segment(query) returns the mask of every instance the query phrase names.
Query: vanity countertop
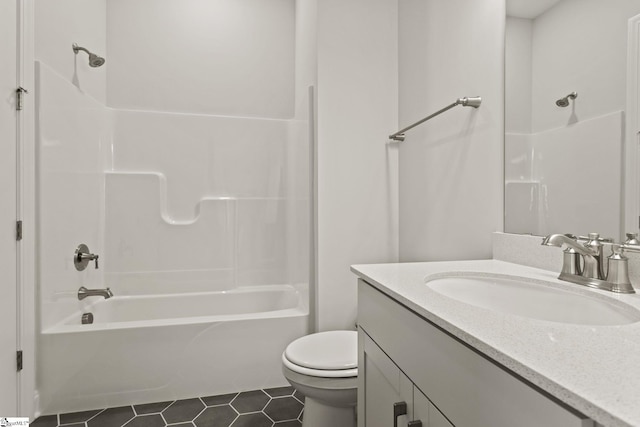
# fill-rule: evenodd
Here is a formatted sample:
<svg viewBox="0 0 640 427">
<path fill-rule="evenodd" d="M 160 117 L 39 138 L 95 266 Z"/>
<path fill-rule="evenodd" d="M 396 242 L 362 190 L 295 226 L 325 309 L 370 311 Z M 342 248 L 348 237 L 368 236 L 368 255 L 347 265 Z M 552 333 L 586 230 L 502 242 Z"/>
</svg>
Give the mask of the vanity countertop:
<svg viewBox="0 0 640 427">
<path fill-rule="evenodd" d="M 501 313 L 460 302 L 434 291 L 425 284 L 425 278 L 434 274 L 450 272 L 472 272 L 502 274 L 557 283 L 559 287 L 581 293 L 587 292 L 599 298 L 610 298 L 640 309 L 640 294 L 621 295 L 556 280 L 559 273 L 495 260 L 463 261 L 353 265 L 352 271 L 373 286 L 408 308 L 566 404 L 576 409 L 605 426 L 640 426 L 640 322 L 617 326 L 588 326 L 539 320 Z"/>
</svg>

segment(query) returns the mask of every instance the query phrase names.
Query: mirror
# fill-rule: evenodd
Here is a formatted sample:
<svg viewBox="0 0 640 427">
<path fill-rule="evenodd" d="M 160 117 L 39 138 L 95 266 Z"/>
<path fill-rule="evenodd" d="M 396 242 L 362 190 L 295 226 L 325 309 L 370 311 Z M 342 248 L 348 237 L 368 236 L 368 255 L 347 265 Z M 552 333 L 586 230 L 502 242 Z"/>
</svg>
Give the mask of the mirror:
<svg viewBox="0 0 640 427">
<path fill-rule="evenodd" d="M 571 233 L 583 236 L 590 232 L 598 232 L 603 236 L 620 240 L 624 232 L 624 202 L 631 203 L 624 195 L 625 175 L 625 140 L 630 139 L 628 126 L 636 126 L 635 121 L 628 120 L 627 103 L 627 67 L 628 19 L 640 14 L 640 0 L 548 0 L 532 2 L 528 0 L 507 0 L 505 57 L 505 232 L 544 235 L 552 233 Z"/>
</svg>

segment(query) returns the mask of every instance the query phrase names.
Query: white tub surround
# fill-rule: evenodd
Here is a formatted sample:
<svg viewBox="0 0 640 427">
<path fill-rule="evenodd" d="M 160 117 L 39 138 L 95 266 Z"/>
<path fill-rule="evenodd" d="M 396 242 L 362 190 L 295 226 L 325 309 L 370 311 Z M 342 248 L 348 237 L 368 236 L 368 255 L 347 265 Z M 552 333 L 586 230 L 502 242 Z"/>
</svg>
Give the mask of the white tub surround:
<svg viewBox="0 0 640 427">
<path fill-rule="evenodd" d="M 307 166 L 309 162 L 308 121 L 125 110 L 107 107 L 72 84 L 45 63 L 37 63 L 37 117 L 39 173 L 39 310 L 37 390 L 42 415 L 212 395 L 286 385 L 281 369 L 280 355 L 287 344 L 308 332 L 309 186 Z M 75 270 L 73 260 L 74 249 L 82 242 L 100 257 L 100 269 Z M 92 289 L 109 287 L 115 296 L 105 301 L 97 296 L 79 301 L 76 293 L 81 286 Z M 95 315 L 94 325 L 79 325 L 82 312 Z"/>
<path fill-rule="evenodd" d="M 640 407 L 637 403 L 637 393 L 640 388 L 640 365 L 636 362 L 640 356 L 640 322 L 617 326 L 587 326 L 538 320 L 517 315 L 509 315 L 463 303 L 443 295 L 425 285 L 425 279 L 431 275 L 449 272 L 472 272 L 502 274 L 522 277 L 524 281 L 539 280 L 550 282 L 559 288 L 609 301 L 614 305 L 623 303 L 640 310 L 640 299 L 638 295 L 620 295 L 579 286 L 557 280 L 558 272 L 538 269 L 496 260 L 419 263 L 360 265 L 353 266 L 351 270 L 371 285 L 425 319 L 565 404 L 606 426 L 640 426 Z"/>
<path fill-rule="evenodd" d="M 197 292 L 180 294 L 121 296 L 93 301 L 57 324 L 43 331 L 41 338 L 41 355 L 39 362 L 41 381 L 39 389 L 43 414 L 68 412 L 221 394 L 253 389 L 257 383 L 264 388 L 284 386 L 286 382 L 280 372 L 282 350 L 293 340 L 308 332 L 308 311 L 306 286 L 263 285 L 217 292 Z M 81 314 L 88 312 L 94 313 L 94 324 L 80 325 Z"/>
<path fill-rule="evenodd" d="M 602 236 L 620 236 L 621 222 L 618 210 L 621 205 L 621 192 L 610 190 L 621 188 L 621 171 L 621 164 L 624 135 L 624 112 L 616 111 L 566 126 L 526 134 L 506 132 L 505 140 L 505 229 L 513 233 L 528 232 L 544 234 L 560 230 L 572 230 L 577 234 L 586 235 L 596 225 Z M 582 164 L 598 164 L 601 169 L 609 171 L 589 186 L 581 185 Z M 607 141 L 607 144 L 591 143 L 588 150 L 584 149 L 586 141 Z M 572 188 L 571 198 L 566 195 L 566 188 Z M 577 152 L 581 153 L 580 162 L 575 162 Z M 598 193 L 597 199 L 590 196 Z M 578 207 L 576 200 L 582 201 Z M 611 209 L 601 209 L 605 205 Z"/>
</svg>

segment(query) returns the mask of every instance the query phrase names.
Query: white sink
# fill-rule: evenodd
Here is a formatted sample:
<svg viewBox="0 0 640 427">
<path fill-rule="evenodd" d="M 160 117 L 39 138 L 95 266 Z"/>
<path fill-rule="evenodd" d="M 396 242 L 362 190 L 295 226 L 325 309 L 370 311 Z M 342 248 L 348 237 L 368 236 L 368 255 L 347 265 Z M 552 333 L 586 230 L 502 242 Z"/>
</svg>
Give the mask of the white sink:
<svg viewBox="0 0 640 427">
<path fill-rule="evenodd" d="M 564 323 L 584 325 L 623 325 L 640 321 L 640 311 L 626 304 L 597 294 L 589 295 L 589 291 L 578 292 L 562 289 L 555 283 L 509 276 L 486 274 L 453 273 L 446 275 L 438 275 L 427 277 L 426 282 L 427 286 L 440 294 L 467 304 L 506 314 L 522 316 L 535 319 Z"/>
</svg>

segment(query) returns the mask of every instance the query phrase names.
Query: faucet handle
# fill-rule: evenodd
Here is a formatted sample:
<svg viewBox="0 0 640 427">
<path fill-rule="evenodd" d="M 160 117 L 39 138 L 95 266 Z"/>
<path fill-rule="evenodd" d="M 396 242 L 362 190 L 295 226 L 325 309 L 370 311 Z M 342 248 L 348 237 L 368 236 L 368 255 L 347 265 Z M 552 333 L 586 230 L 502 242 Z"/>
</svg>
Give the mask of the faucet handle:
<svg viewBox="0 0 640 427">
<path fill-rule="evenodd" d="M 578 240 L 589 241 L 595 241 L 603 243 L 614 243 L 614 239 L 609 237 L 600 237 L 599 233 L 589 233 L 588 236 L 580 236 L 579 235 Z"/>
<path fill-rule="evenodd" d="M 603 242 L 607 242 L 611 239 L 602 239 L 598 233 L 589 233 L 588 235 L 587 242 L 583 245 L 586 247 L 590 248 L 595 251 L 598 252 L 602 250 Z"/>
<path fill-rule="evenodd" d="M 582 275 L 581 255 L 574 249 L 570 247 L 563 250 L 563 263 L 561 272 L 565 274 L 578 275 L 578 276 Z"/>
<path fill-rule="evenodd" d="M 83 271 L 87 266 L 90 261 L 95 261 L 95 268 L 97 269 L 99 268 L 98 261 L 99 255 L 91 253 L 86 244 L 80 244 L 77 248 L 74 254 L 74 265 L 78 271 Z"/>
<path fill-rule="evenodd" d="M 606 280 L 612 284 L 613 286 L 611 290 L 615 292 L 629 293 L 633 293 L 633 287 L 631 284 L 628 273 L 628 258 L 624 254 L 624 249 L 621 245 L 615 244 L 612 247 L 612 253 L 608 258 L 608 270 Z"/>
<path fill-rule="evenodd" d="M 626 236 L 627 238 L 624 243 L 626 245 L 640 245 L 640 241 L 638 238 L 638 233 L 626 233 Z"/>
</svg>

